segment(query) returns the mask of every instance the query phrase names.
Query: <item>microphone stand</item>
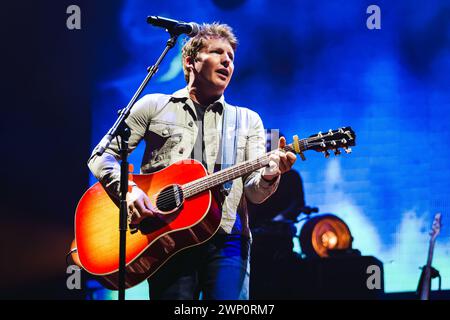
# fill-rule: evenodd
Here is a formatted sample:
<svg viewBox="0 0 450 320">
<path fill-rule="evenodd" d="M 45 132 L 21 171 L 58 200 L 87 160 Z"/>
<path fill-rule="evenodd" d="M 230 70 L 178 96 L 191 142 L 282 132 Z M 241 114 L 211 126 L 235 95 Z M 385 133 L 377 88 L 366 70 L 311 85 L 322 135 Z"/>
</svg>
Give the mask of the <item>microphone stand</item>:
<svg viewBox="0 0 450 320">
<path fill-rule="evenodd" d="M 126 107 L 119 112 L 119 117 L 111 128 L 96 148 L 95 153 L 99 156 L 101 156 L 114 138 L 119 136 L 121 141 L 120 146 L 121 165 L 120 176 L 120 213 L 119 230 L 120 234 L 119 253 L 119 273 L 118 300 L 125 300 L 126 259 L 126 238 L 128 223 L 127 224 L 128 212 L 126 197 L 128 190 L 128 140 L 130 136 L 130 130 L 125 121 L 129 115 L 132 108 L 153 76 L 158 70 L 160 64 L 170 49 L 174 47 L 177 41 L 179 34 L 175 29 L 168 30 L 170 37 L 163 52 L 160 56 L 155 64 L 147 69 L 147 75 Z"/>
</svg>

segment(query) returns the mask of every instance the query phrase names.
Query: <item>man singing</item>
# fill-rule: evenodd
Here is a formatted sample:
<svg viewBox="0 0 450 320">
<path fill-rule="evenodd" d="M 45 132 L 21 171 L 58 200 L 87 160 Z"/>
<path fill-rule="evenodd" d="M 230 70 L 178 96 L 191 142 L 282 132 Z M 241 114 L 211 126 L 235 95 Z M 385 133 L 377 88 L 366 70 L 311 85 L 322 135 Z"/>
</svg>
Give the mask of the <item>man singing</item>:
<svg viewBox="0 0 450 320">
<path fill-rule="evenodd" d="M 141 173 L 154 172 L 183 159 L 193 158 L 201 162 L 210 174 L 220 168 L 221 147 L 224 142 L 222 132 L 227 123 L 224 119 L 225 114 L 231 110 L 238 116 L 239 129 L 234 138 L 236 143 L 222 152 L 233 154 L 235 163 L 257 158 L 265 153 L 265 134 L 263 124 L 258 114 L 246 108 L 235 107 L 225 102 L 224 93 L 233 75 L 237 40 L 228 24 L 202 24 L 198 34 L 185 43 L 182 50 L 182 62 L 187 86 L 171 95 L 157 94 L 146 95 L 136 103 L 126 121 L 131 131 L 129 142 L 130 150 L 134 150 L 141 140 L 145 140 L 146 146 L 141 165 Z M 249 268 L 249 255 L 251 239 L 248 220 L 247 202 L 260 203 L 269 197 L 277 188 L 281 174 L 291 169 L 296 159 L 296 155 L 276 150 L 270 157 L 269 165 L 232 182 L 231 188 L 222 190 L 219 204 L 223 213 L 220 228 L 214 236 L 203 244 L 180 251 L 158 270 L 149 280 L 150 299 L 196 299 L 200 298 L 226 300 L 248 299 Z M 115 140 L 102 156 L 92 155 L 87 165 L 113 199 L 119 199 L 119 158 L 118 146 Z M 128 207 L 134 224 L 138 224 L 144 219 L 155 216 L 155 209 L 148 195 L 131 181 L 132 190 L 128 197 Z M 281 147 L 286 143 L 283 137 L 280 141 Z"/>
</svg>

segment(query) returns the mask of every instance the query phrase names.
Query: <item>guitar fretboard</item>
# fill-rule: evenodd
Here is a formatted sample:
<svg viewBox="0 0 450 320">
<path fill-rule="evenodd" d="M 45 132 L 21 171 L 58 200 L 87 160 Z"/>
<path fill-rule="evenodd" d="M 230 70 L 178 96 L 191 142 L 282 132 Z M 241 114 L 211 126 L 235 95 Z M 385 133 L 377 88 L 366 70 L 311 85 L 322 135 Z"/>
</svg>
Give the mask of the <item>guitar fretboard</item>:
<svg viewBox="0 0 450 320">
<path fill-rule="evenodd" d="M 243 176 L 247 174 L 255 171 L 268 165 L 270 160 L 270 154 L 274 151 L 272 151 L 256 159 L 243 162 L 230 167 L 186 184 L 182 186 L 184 197 L 188 198 L 219 185 Z M 300 141 L 300 150 L 304 150 L 307 144 L 306 139 Z M 286 151 L 294 152 L 292 145 L 287 145 L 282 149 Z"/>
<path fill-rule="evenodd" d="M 237 164 L 225 169 L 186 184 L 182 186 L 184 198 L 188 198 L 219 185 L 243 176 L 247 174 L 255 171 L 268 165 L 270 155 L 274 150 L 254 160 L 250 160 Z M 328 157 L 327 150 L 332 149 L 338 151 L 337 147 L 346 147 L 355 145 L 355 136 L 353 131 L 349 126 L 332 131 L 331 129 L 328 133 L 314 135 L 304 139 L 298 139 L 295 135 L 294 143 L 285 146 L 282 150 L 299 154 L 303 157 L 303 151 L 312 149 L 312 150 L 325 152 Z M 352 150 L 345 150 L 349 152 Z"/>
</svg>

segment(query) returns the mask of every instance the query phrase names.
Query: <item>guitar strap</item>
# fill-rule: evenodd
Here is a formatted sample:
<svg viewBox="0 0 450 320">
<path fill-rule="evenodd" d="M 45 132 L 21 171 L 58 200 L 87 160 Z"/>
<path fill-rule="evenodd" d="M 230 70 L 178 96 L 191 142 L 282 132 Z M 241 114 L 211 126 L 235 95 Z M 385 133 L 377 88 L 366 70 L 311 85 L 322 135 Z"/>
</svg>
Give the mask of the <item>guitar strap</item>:
<svg viewBox="0 0 450 320">
<path fill-rule="evenodd" d="M 237 107 L 229 105 L 225 103 L 224 110 L 222 128 L 220 157 L 221 161 L 221 170 L 222 170 L 234 165 L 236 161 L 238 135 L 240 127 L 241 110 Z M 232 186 L 233 181 L 225 182 L 222 188 L 227 195 L 230 191 Z"/>
</svg>

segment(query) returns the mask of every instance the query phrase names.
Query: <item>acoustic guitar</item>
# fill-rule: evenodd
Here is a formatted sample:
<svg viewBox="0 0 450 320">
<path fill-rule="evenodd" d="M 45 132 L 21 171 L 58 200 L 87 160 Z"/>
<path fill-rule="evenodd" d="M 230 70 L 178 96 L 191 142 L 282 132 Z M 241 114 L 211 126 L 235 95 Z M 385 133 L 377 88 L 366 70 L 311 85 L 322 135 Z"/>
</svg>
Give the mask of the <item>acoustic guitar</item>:
<svg viewBox="0 0 450 320">
<path fill-rule="evenodd" d="M 156 217 L 144 219 L 135 230 L 129 228 L 126 238 L 126 274 L 125 287 L 129 288 L 138 284 L 153 275 L 167 260 L 178 252 L 203 243 L 212 237 L 219 228 L 221 220 L 221 208 L 212 191 L 228 181 L 239 178 L 268 165 L 270 152 L 258 158 L 243 162 L 209 175 L 201 163 L 190 159 L 177 162 L 159 171 L 149 174 L 134 174 L 133 180 L 150 198 L 157 210 Z M 71 252 L 75 262 L 82 268 L 99 279 L 106 288 L 118 290 L 119 248 L 119 209 L 105 191 L 101 184 L 97 182 L 85 192 L 78 204 L 75 215 L 75 238 Z M 347 153 L 351 152 L 350 146 L 355 146 L 355 134 L 351 127 L 346 127 L 314 135 L 304 139 L 294 136 L 293 143 L 286 145 L 283 149 L 300 155 L 304 161 L 303 151 L 314 150 L 329 156 L 328 150 L 333 150 L 336 155 L 340 154 L 340 148 L 344 148 Z"/>
</svg>

